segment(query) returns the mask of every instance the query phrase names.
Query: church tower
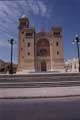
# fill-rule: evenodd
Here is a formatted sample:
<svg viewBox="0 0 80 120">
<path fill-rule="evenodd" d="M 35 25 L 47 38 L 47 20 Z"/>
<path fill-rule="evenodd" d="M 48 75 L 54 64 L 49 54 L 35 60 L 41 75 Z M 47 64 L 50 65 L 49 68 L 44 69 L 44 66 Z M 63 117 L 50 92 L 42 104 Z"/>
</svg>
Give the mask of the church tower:
<svg viewBox="0 0 80 120">
<path fill-rule="evenodd" d="M 50 48 L 51 54 L 51 71 L 56 71 L 57 70 L 62 71 L 60 70 L 64 71 L 64 56 L 62 44 L 62 29 L 59 27 L 52 27 L 51 32 L 51 44 Z"/>
<path fill-rule="evenodd" d="M 22 16 L 19 20 L 19 34 L 18 49 L 18 71 L 25 71 L 26 69 L 26 72 L 33 71 L 35 71 L 35 65 L 34 60 L 35 62 L 34 58 L 35 54 L 34 53 L 34 42 L 35 38 L 34 40 L 35 31 L 34 28 L 30 28 L 29 25 L 29 21 L 27 17 L 26 16 Z"/>
</svg>

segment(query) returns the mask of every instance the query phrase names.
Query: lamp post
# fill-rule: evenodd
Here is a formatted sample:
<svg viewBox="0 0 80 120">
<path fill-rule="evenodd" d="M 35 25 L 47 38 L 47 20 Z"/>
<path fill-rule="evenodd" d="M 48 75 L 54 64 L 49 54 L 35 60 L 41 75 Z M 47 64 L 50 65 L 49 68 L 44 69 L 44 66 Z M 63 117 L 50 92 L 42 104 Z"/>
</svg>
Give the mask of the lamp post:
<svg viewBox="0 0 80 120">
<path fill-rule="evenodd" d="M 12 74 L 13 74 L 13 45 L 16 43 L 14 39 L 13 38 L 7 41 L 10 43 L 11 47 L 11 58 L 10 65 L 10 69 L 9 73 Z"/>
<path fill-rule="evenodd" d="M 80 39 L 79 35 L 76 35 L 74 41 L 73 39 L 73 43 L 76 43 L 77 50 L 78 60 L 79 65 L 78 70 L 80 73 L 80 54 L 79 47 Z"/>
</svg>

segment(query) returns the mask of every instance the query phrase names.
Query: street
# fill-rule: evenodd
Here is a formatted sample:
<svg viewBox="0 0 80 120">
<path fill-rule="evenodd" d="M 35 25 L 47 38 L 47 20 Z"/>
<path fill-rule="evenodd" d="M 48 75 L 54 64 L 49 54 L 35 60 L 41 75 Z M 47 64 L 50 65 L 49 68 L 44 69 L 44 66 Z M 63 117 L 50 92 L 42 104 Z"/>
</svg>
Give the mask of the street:
<svg viewBox="0 0 80 120">
<path fill-rule="evenodd" d="M 0 79 L 0 120 L 80 120 L 80 75 L 78 74 L 51 74 L 47 75 L 47 73 L 45 76 L 40 74 L 38 75 L 24 75 L 20 76 L 22 75 L 15 76 L 17 75 L 9 76 L 1 76 Z"/>
<path fill-rule="evenodd" d="M 48 98 L 32 99 L 0 99 L 0 120 L 80 120 L 80 97 L 64 97 L 62 98 Z"/>
</svg>

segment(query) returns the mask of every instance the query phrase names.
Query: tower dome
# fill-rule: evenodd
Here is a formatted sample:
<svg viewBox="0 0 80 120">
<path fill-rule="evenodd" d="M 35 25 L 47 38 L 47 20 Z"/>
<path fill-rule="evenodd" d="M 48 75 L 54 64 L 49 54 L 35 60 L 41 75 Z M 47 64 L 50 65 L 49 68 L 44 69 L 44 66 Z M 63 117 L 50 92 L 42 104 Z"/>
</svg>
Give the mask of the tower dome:
<svg viewBox="0 0 80 120">
<path fill-rule="evenodd" d="M 22 15 L 19 19 L 19 29 L 28 28 L 29 28 L 29 21 L 28 17 L 25 16 L 27 15 Z"/>
</svg>

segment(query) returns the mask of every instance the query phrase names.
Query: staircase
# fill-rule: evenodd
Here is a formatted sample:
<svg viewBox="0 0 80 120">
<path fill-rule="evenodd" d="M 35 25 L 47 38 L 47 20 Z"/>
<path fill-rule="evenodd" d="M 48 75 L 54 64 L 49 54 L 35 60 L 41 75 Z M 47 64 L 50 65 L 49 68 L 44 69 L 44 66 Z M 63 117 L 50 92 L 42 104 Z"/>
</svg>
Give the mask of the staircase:
<svg viewBox="0 0 80 120">
<path fill-rule="evenodd" d="M 71 73 L 65 74 L 67 73 L 61 74 L 45 73 L 38 73 L 34 74 L 30 73 L 32 74 L 22 75 L 0 75 L 0 88 L 33 88 L 48 87 L 60 87 L 75 86 L 80 86 L 80 74 L 78 73 Z"/>
</svg>

